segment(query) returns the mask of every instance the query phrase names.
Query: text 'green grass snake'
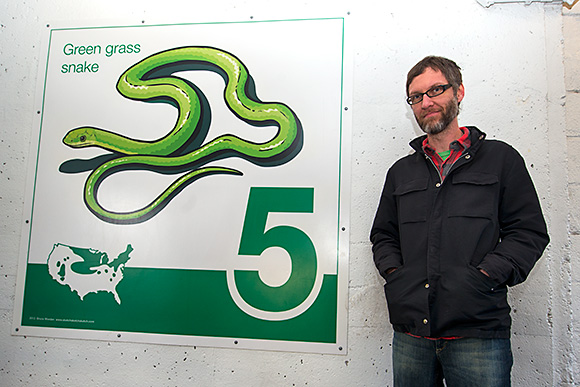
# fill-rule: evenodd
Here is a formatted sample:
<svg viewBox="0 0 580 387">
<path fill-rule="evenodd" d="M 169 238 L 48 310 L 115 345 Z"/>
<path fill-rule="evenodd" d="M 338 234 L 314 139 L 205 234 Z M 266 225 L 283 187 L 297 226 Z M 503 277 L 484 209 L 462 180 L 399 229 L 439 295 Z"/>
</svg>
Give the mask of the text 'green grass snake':
<svg viewBox="0 0 580 387">
<path fill-rule="evenodd" d="M 159 102 L 170 103 L 178 108 L 178 117 L 172 130 L 165 136 L 155 141 L 145 141 L 129 138 L 106 130 L 88 126 L 76 128 L 68 132 L 63 139 L 64 144 L 74 148 L 98 147 L 114 152 L 114 157 L 96 167 L 86 180 L 84 192 L 85 203 L 91 212 L 103 221 L 118 224 L 131 224 L 144 222 L 155 215 L 186 186 L 197 179 L 214 174 L 243 175 L 239 170 L 217 166 L 203 166 L 209 162 L 230 157 L 239 157 L 258 165 L 280 165 L 290 160 L 301 150 L 303 137 L 301 124 L 295 113 L 286 104 L 274 102 L 262 102 L 256 95 L 253 81 L 245 65 L 231 53 L 212 47 L 189 46 L 166 50 L 149 56 L 129 68 L 120 76 L 116 87 L 120 94 L 127 98 L 147 102 Z M 230 134 L 225 134 L 203 144 L 207 132 L 203 127 L 203 105 L 199 90 L 189 82 L 170 74 L 183 70 L 208 70 L 220 74 L 225 80 L 224 98 L 227 106 L 238 118 L 256 127 L 276 125 L 278 129 L 274 137 L 263 143 L 251 142 Z M 102 207 L 97 198 L 98 188 L 105 178 L 116 172 L 136 169 L 152 170 L 163 173 L 188 172 L 176 180 L 152 202 L 140 209 L 128 212 L 113 212 Z M 196 147 L 191 151 L 192 143 Z"/>
</svg>

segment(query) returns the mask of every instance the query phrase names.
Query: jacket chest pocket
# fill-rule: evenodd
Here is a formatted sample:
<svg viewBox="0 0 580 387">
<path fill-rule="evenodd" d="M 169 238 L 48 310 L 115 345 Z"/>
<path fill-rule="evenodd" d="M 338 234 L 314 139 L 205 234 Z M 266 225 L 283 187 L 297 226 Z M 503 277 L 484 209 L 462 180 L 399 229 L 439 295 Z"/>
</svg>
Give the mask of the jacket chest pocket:
<svg viewBox="0 0 580 387">
<path fill-rule="evenodd" d="M 399 219 L 400 223 L 425 222 L 426 220 L 427 208 L 427 189 L 428 179 L 416 179 L 402 184 L 395 189 L 394 194 L 397 199 Z"/>
<path fill-rule="evenodd" d="M 449 203 L 448 210 L 449 217 L 459 216 L 464 217 L 475 217 L 492 219 L 497 216 L 497 210 L 499 203 L 499 179 L 495 174 L 473 173 L 453 175 L 451 183 L 452 186 L 448 196 Z"/>
</svg>

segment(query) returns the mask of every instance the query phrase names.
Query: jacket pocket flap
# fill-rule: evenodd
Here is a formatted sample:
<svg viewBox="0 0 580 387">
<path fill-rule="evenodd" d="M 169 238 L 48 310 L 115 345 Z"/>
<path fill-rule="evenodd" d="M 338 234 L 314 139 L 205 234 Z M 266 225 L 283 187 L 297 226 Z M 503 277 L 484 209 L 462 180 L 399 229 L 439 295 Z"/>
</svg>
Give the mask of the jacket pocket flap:
<svg viewBox="0 0 580 387">
<path fill-rule="evenodd" d="M 395 189 L 393 193 L 395 196 L 399 196 L 418 191 L 423 191 L 427 189 L 428 181 L 427 179 L 418 179 L 409 181 L 402 184 Z"/>
<path fill-rule="evenodd" d="M 496 175 L 484 173 L 472 172 L 468 174 L 460 174 L 452 176 L 452 184 L 462 184 L 485 185 L 492 185 L 497 183 L 500 181 Z"/>
</svg>

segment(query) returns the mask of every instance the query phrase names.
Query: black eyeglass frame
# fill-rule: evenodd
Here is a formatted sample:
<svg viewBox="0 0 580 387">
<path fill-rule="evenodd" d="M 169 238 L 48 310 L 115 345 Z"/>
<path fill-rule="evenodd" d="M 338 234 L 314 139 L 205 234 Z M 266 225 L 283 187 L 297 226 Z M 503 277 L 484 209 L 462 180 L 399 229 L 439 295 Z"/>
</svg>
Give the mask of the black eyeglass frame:
<svg viewBox="0 0 580 387">
<path fill-rule="evenodd" d="M 453 85 L 449 84 L 446 84 L 444 85 L 436 85 L 432 87 L 425 92 L 423 93 L 417 93 L 410 96 L 406 99 L 406 102 L 410 105 L 414 105 L 419 103 L 423 101 L 423 96 L 426 95 L 431 98 L 438 96 L 442 94 Z M 438 88 L 442 88 L 442 92 L 433 93 L 433 90 Z M 415 97 L 420 97 L 420 99 L 415 102 L 412 102 L 412 98 L 417 98 Z"/>
</svg>

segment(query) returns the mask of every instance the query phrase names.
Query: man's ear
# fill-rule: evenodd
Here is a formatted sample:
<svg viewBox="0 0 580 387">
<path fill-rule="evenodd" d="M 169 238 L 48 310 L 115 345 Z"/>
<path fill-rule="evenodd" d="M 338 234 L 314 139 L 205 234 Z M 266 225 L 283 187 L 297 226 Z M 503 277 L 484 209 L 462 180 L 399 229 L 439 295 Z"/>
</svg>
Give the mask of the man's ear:
<svg viewBox="0 0 580 387">
<path fill-rule="evenodd" d="M 459 104 L 463 99 L 465 94 L 465 92 L 464 86 L 465 85 L 461 84 L 458 89 L 457 92 L 457 98 Z"/>
</svg>

